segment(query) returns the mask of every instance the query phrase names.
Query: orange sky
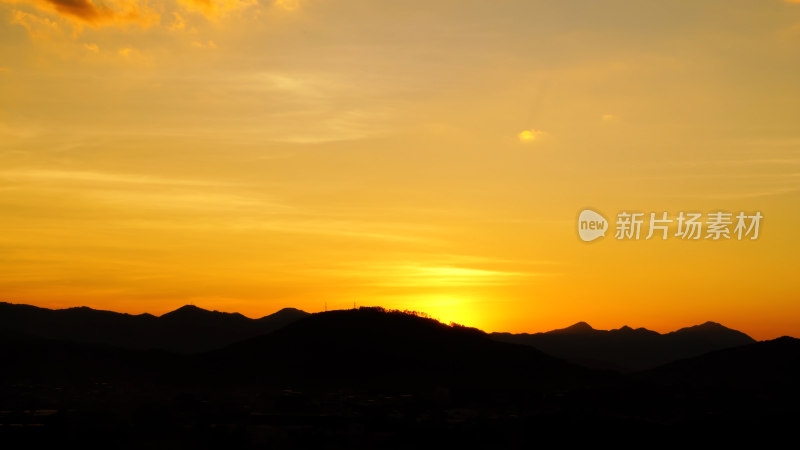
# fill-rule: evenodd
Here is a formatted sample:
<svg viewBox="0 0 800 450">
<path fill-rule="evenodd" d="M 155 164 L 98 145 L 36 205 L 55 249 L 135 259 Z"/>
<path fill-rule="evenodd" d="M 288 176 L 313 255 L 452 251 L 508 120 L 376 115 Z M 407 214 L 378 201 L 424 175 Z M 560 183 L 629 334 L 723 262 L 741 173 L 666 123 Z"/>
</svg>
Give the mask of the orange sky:
<svg viewBox="0 0 800 450">
<path fill-rule="evenodd" d="M 0 300 L 52 307 L 87 306 L 118 311 L 162 313 L 186 304 L 259 316 L 290 306 L 310 311 L 368 305 L 414 310 L 492 331 L 542 331 L 584 320 L 601 329 L 628 325 L 664 331 L 713 320 L 761 339 L 800 334 L 799 268 L 800 228 L 800 3 L 785 1 L 464 1 L 400 2 L 365 0 L 159 0 L 0 0 Z M 764 216 L 758 240 L 615 240 L 612 233 L 590 244 L 577 239 L 576 216 L 589 206 L 613 220 L 618 212 L 760 212 Z"/>
</svg>

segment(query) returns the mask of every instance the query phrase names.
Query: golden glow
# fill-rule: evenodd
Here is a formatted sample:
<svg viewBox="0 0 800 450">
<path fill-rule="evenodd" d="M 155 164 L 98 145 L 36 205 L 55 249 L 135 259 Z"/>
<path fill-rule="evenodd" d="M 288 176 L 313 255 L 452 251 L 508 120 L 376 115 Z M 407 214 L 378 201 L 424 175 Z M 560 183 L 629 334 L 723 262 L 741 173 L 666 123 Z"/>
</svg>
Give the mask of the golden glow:
<svg viewBox="0 0 800 450">
<path fill-rule="evenodd" d="M 424 311 L 440 319 L 493 330 L 534 331 L 558 328 L 583 320 L 599 328 L 642 326 L 662 331 L 713 320 L 762 338 L 800 334 L 798 259 L 800 219 L 800 97 L 796 74 L 800 72 L 800 4 L 779 1 L 751 2 L 729 11 L 720 2 L 682 2 L 655 15 L 619 2 L 603 7 L 526 1 L 429 2 L 198 0 L 130 1 L 0 0 L 0 287 L 0 300 L 54 307 L 86 306 L 136 313 L 163 313 L 187 303 L 259 317 L 289 305 L 313 312 L 361 304 Z M 577 239 L 575 216 L 583 208 L 592 208 L 612 219 L 618 211 L 760 211 L 764 217 L 760 239 L 748 242 L 615 241 L 612 233 L 589 245 Z M 590 21 L 575 12 L 594 11 Z"/>
<path fill-rule="evenodd" d="M 409 304 L 414 305 L 419 309 L 427 313 L 433 318 L 441 321 L 445 323 L 455 323 L 468 326 L 473 324 L 482 322 L 481 317 L 480 305 L 476 305 L 474 301 L 468 298 L 463 297 L 443 296 L 420 296 L 422 297 L 410 299 Z"/>
<path fill-rule="evenodd" d="M 523 142 L 531 142 L 536 140 L 540 137 L 544 135 L 543 131 L 532 129 L 524 130 L 518 134 L 519 140 Z"/>
</svg>

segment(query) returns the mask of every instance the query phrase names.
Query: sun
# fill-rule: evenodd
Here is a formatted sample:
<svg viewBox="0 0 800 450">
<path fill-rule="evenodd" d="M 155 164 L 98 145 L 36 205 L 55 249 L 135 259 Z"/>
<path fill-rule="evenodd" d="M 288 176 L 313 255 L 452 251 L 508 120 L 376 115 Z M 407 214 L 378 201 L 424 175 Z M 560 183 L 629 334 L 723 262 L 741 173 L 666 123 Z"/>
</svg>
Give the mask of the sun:
<svg viewBox="0 0 800 450">
<path fill-rule="evenodd" d="M 522 142 L 532 142 L 538 139 L 546 133 L 542 131 L 534 129 L 527 129 L 522 131 L 518 135 L 518 139 Z"/>
<path fill-rule="evenodd" d="M 446 324 L 455 323 L 466 326 L 481 328 L 481 315 L 476 301 L 461 295 L 435 295 L 433 296 L 423 296 L 408 302 L 409 306 L 403 308 L 421 312 L 427 314 L 432 318 Z"/>
</svg>

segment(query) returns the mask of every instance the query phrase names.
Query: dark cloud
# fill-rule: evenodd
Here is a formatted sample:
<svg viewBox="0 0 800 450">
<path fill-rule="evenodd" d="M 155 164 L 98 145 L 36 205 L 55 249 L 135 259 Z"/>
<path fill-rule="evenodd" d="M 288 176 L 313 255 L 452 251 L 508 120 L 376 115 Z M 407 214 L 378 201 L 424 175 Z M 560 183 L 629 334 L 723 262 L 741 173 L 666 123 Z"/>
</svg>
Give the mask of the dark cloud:
<svg viewBox="0 0 800 450">
<path fill-rule="evenodd" d="M 104 4 L 96 5 L 88 0 L 42 0 L 52 5 L 55 10 L 65 15 L 72 16 L 91 23 L 95 23 L 102 20 L 109 19 L 114 16 L 114 12 Z"/>
<path fill-rule="evenodd" d="M 90 0 L 0 0 L 12 3 L 18 2 L 31 4 L 40 10 L 53 12 L 67 18 L 91 25 L 136 23 L 147 26 L 158 21 L 159 15 L 140 0 L 98 0 L 94 1 Z"/>
</svg>

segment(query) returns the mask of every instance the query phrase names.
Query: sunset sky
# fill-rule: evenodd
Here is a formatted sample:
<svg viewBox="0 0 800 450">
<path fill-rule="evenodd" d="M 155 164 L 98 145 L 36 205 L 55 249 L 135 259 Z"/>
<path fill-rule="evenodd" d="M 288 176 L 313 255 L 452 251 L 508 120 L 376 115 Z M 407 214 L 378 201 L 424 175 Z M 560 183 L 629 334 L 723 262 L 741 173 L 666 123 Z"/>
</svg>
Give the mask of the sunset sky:
<svg viewBox="0 0 800 450">
<path fill-rule="evenodd" d="M 586 320 L 596 328 L 645 327 L 663 332 L 712 320 L 764 339 L 800 332 L 800 1 L 766 0 L 597 1 L 467 0 L 0 0 L 0 300 L 56 308 L 83 306 L 124 312 L 161 314 L 186 304 L 258 317 L 288 306 L 314 311 L 369 305 L 424 311 L 437 318 L 494 331 L 543 331 Z M 762 212 L 758 240 L 615 240 L 612 232 L 589 244 L 578 239 L 576 217 L 586 207 L 614 220 L 618 212 Z"/>
</svg>

